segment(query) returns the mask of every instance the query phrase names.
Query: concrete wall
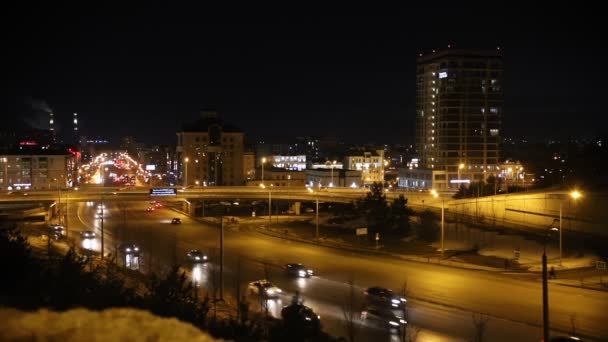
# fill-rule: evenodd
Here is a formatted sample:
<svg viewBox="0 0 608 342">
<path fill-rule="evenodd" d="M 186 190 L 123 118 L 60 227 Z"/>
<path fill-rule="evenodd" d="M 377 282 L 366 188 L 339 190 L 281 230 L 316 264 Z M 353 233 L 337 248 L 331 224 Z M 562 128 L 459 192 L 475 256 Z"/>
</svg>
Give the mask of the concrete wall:
<svg viewBox="0 0 608 342">
<path fill-rule="evenodd" d="M 531 193 L 522 193 L 499 195 L 472 199 L 450 200 L 445 201 L 446 208 L 451 215 L 459 215 L 475 219 L 480 223 L 515 228 L 543 230 L 551 227 L 555 219 L 559 219 L 561 203 L 562 209 L 562 226 L 565 230 L 582 232 L 594 235 L 608 236 L 608 198 L 608 194 L 586 194 L 578 200 L 571 199 L 567 192 L 547 192 Z"/>
</svg>

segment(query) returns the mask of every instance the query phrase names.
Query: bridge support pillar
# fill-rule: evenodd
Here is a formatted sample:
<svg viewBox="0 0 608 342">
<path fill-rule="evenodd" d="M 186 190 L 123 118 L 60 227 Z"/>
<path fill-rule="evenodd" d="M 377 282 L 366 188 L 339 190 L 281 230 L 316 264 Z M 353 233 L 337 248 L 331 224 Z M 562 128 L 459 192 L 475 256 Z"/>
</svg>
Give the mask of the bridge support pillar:
<svg viewBox="0 0 608 342">
<path fill-rule="evenodd" d="M 293 209 L 295 213 L 295 215 L 300 215 L 301 206 L 301 202 L 299 201 L 297 201 L 293 203 Z"/>
</svg>

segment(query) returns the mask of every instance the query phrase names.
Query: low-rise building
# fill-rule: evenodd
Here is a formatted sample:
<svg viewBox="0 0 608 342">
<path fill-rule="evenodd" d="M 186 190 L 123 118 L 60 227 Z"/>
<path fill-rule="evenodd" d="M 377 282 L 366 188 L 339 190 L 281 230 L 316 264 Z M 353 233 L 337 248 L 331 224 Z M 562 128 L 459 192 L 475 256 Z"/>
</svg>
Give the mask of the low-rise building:
<svg viewBox="0 0 608 342">
<path fill-rule="evenodd" d="M 398 187 L 403 188 L 417 190 L 429 190 L 434 189 L 440 191 L 446 190 L 449 188 L 448 184 L 446 171 L 442 170 L 418 169 L 401 168 L 399 170 Z"/>
<path fill-rule="evenodd" d="M 378 150 L 374 151 L 366 151 L 359 155 L 352 155 L 345 157 L 345 169 L 361 171 L 361 182 L 365 185 L 369 185 L 377 182 L 382 184 L 384 181 L 384 150 Z"/>
<path fill-rule="evenodd" d="M 0 190 L 40 190 L 70 187 L 75 183 L 76 160 L 74 155 L 62 150 L 41 150 L 33 151 L 10 151 L 0 152 Z"/>
<path fill-rule="evenodd" d="M 249 180 L 245 183 L 249 186 L 259 186 L 262 184 L 269 185 L 271 184 L 275 187 L 303 187 L 305 184 L 305 173 L 302 171 L 295 171 L 276 168 L 267 168 L 264 172 L 264 180 L 258 179 Z"/>
<path fill-rule="evenodd" d="M 256 176 L 255 157 L 255 153 L 251 151 L 247 151 L 243 153 L 243 178 L 245 181 L 254 180 Z"/>
<path fill-rule="evenodd" d="M 361 180 L 362 172 L 358 170 L 332 169 L 320 168 L 322 169 L 309 169 L 305 171 L 306 175 L 306 185 L 313 187 L 347 187 L 358 188 L 364 185 Z"/>
</svg>

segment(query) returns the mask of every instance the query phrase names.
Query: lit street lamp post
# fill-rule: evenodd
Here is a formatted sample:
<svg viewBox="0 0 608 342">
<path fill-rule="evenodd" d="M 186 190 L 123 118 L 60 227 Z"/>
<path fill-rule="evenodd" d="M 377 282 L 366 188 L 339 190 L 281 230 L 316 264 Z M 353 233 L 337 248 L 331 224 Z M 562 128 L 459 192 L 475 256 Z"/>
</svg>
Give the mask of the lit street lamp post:
<svg viewBox="0 0 608 342">
<path fill-rule="evenodd" d="M 562 264 L 562 258 L 563 254 L 562 253 L 562 235 L 563 227 L 562 222 L 563 204 L 563 200 L 564 199 L 560 200 L 559 222 L 559 261 L 560 267 Z M 578 199 L 583 195 L 580 192 L 575 190 L 570 193 L 569 196 L 576 201 Z"/>
<path fill-rule="evenodd" d="M 333 175 L 335 164 L 336 164 L 336 160 L 334 160 L 333 162 L 332 160 L 331 169 L 331 178 L 330 187 L 333 187 L 334 186 L 333 179 Z"/>
<path fill-rule="evenodd" d="M 184 165 L 184 171 L 185 175 L 184 180 L 184 186 L 187 186 L 188 184 L 188 165 L 189 159 L 190 158 L 186 157 L 184 159 L 185 164 Z"/>
<path fill-rule="evenodd" d="M 220 218 L 220 287 L 220 295 L 219 300 L 223 302 L 224 282 L 224 218 L 225 214 L 229 212 L 229 208 L 234 205 L 239 205 L 235 202 L 232 204 L 221 204 L 223 208 L 222 207 L 222 212 Z"/>
<path fill-rule="evenodd" d="M 441 199 L 442 203 L 441 212 L 441 254 L 443 257 L 444 253 L 444 224 L 445 222 L 444 217 L 445 201 L 442 197 Z M 432 193 L 432 194 L 435 198 L 439 197 L 439 195 L 433 188 Z"/>
<path fill-rule="evenodd" d="M 544 241 L 543 247 L 542 264 L 542 285 L 543 307 L 543 341 L 549 341 L 549 311 L 548 288 L 547 261 L 546 250 L 547 240 L 551 231 L 558 230 L 554 227 L 550 227 L 552 228 L 547 229 L 546 235 Z M 560 233 L 561 236 L 561 230 Z"/>
<path fill-rule="evenodd" d="M 270 184 L 269 188 L 268 186 L 269 194 L 269 199 L 268 216 L 269 218 L 268 227 L 270 227 L 272 220 L 272 201 L 271 192 L 271 188 L 273 185 L 274 184 Z M 264 189 L 267 187 L 263 184 L 260 184 L 260 187 Z"/>
<path fill-rule="evenodd" d="M 316 194 L 316 233 L 315 235 L 318 240 L 319 237 L 319 201 L 318 194 Z M 310 193 L 314 193 L 314 192 L 311 188 L 307 188 L 307 189 Z"/>
<path fill-rule="evenodd" d="M 263 186 L 264 182 L 264 167 L 266 160 L 266 158 L 264 157 L 262 158 L 261 179 L 261 183 Z"/>
<path fill-rule="evenodd" d="M 464 169 L 465 166 L 462 162 L 460 165 L 459 163 L 458 170 L 458 180 L 461 180 L 461 170 Z"/>
</svg>

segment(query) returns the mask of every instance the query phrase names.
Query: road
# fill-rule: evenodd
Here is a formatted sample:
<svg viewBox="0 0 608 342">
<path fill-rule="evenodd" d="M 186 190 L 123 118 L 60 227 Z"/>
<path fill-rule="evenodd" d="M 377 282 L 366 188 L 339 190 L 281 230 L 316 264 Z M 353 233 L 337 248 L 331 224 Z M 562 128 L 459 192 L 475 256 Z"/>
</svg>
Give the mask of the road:
<svg viewBox="0 0 608 342">
<path fill-rule="evenodd" d="M 324 329 L 333 335 L 346 336 L 343 320 L 343 307 L 348 304 L 349 278 L 354 281 L 355 307 L 362 307 L 362 289 L 376 285 L 392 288 L 397 292 L 406 280 L 409 293 L 409 325 L 420 327 L 419 341 L 469 341 L 474 334 L 472 312 L 488 315 L 486 338 L 493 341 L 540 341 L 542 332 L 541 284 L 536 281 L 515 278 L 509 275 L 401 261 L 374 256 L 356 254 L 268 237 L 234 225 L 228 225 L 225 231 L 226 278 L 225 287 L 227 293 L 234 293 L 236 279 L 240 278 L 240 284 L 267 277 L 285 291 L 280 300 L 269 301 L 269 311 L 277 316 L 282 306 L 288 304 L 294 292 L 299 291 L 308 305 L 321 315 Z M 123 241 L 134 241 L 141 246 L 142 254 L 138 263 L 143 272 L 165 273 L 173 262 L 184 262 L 186 252 L 193 248 L 209 251 L 211 263 L 193 268 L 190 273 L 204 289 L 213 287 L 213 270 L 218 261 L 219 231 L 216 224 L 203 224 L 165 208 L 149 213 L 145 212 L 148 202 L 107 203 L 104 223 L 107 250 Z M 603 323 L 605 310 L 608 306 L 608 293 L 550 284 L 550 315 L 552 327 L 562 332 L 571 331 L 571 317 L 575 317 L 577 332 L 584 336 L 594 336 L 600 340 L 608 337 L 608 327 Z M 96 205 L 74 204 L 70 209 L 70 232 L 99 227 L 99 221 L 94 218 Z M 285 276 L 280 266 L 289 262 L 301 262 L 315 270 L 316 276 L 310 279 L 293 280 Z M 357 319 L 357 339 L 362 340 L 394 340 L 396 336 L 387 336 L 383 331 L 363 325 Z M 171 217 L 182 217 L 182 225 L 170 225 Z M 99 248 L 98 244 L 88 241 L 89 248 Z M 240 259 L 241 272 L 235 272 Z M 257 304 L 256 298 L 249 298 L 252 303 Z"/>
</svg>

